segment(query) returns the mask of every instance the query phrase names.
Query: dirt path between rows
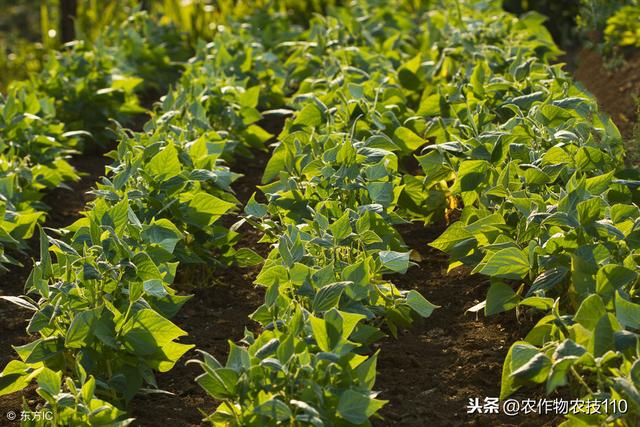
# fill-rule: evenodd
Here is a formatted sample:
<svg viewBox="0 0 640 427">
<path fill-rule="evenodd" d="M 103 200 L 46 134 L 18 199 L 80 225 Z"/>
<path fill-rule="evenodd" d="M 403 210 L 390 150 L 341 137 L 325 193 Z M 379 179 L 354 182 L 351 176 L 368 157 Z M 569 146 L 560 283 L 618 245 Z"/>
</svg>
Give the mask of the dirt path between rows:
<svg viewBox="0 0 640 427">
<path fill-rule="evenodd" d="M 171 371 L 158 376 L 158 386 L 172 395 L 161 395 L 155 394 L 136 397 L 131 404 L 131 409 L 137 425 L 148 427 L 166 427 L 168 422 L 173 427 L 202 425 L 203 412 L 208 414 L 214 411 L 217 404 L 193 381 L 203 370 L 197 365 L 184 363 L 190 359 L 202 359 L 197 350 L 207 351 L 224 364 L 229 351 L 229 341 L 237 342 L 243 338 L 245 329 L 256 330 L 256 324 L 247 317 L 262 304 L 264 296 L 262 289 L 254 287 L 253 283 L 259 271 L 259 266 L 251 268 L 225 268 L 213 272 L 206 267 L 183 266 L 179 268 L 174 286 L 181 294 L 194 295 L 172 321 L 190 334 L 180 342 L 196 345 L 175 366 Z M 256 153 L 253 159 L 240 159 L 230 169 L 243 175 L 232 187 L 243 206 L 256 190 L 269 157 L 267 151 Z M 261 236 L 246 223 L 239 230 L 241 239 L 236 248 L 248 247 L 266 258 L 269 250 L 268 244 L 257 243 Z M 273 133 L 279 133 L 283 124 L 263 126 Z M 229 226 L 238 219 L 230 216 L 225 225 Z"/>
<path fill-rule="evenodd" d="M 245 328 L 255 329 L 255 324 L 248 317 L 262 302 L 264 296 L 260 289 L 254 288 L 252 284 L 259 270 L 257 267 L 248 269 L 226 269 L 215 272 L 213 276 L 204 269 L 183 269 L 177 278 L 176 288 L 183 294 L 195 295 L 184 307 L 172 321 L 188 332 L 189 336 L 180 341 L 189 344 L 195 344 L 196 348 L 210 353 L 220 361 L 225 363 L 229 350 L 229 341 L 238 342 L 244 335 Z M 188 359 L 202 359 L 201 355 L 194 349 L 186 354 L 171 371 L 157 376 L 160 389 L 168 391 L 174 395 L 157 395 L 139 396 L 134 399 L 131 405 L 133 416 L 137 419 L 136 424 L 141 426 L 176 427 L 201 425 L 202 415 L 200 410 L 208 414 L 214 411 L 217 404 L 193 380 L 203 372 L 198 365 L 193 364 L 185 365 Z M 258 235 L 245 230 L 241 247 L 251 247 L 264 255 L 266 248 L 258 249 Z"/>
<path fill-rule="evenodd" d="M 376 389 L 381 391 L 380 398 L 390 400 L 381 412 L 385 419 L 376 424 L 398 426 L 534 426 L 553 425 L 553 418 L 534 415 L 513 417 L 490 415 L 467 415 L 467 405 L 470 398 L 499 397 L 502 365 L 511 344 L 525 336 L 533 324 L 534 319 L 516 320 L 514 311 L 485 318 L 481 312 L 477 315 L 465 311 L 486 298 L 488 283 L 485 277 L 469 275 L 467 270 L 458 269 L 447 274 L 448 262 L 445 254 L 427 246 L 429 242 L 438 237 L 445 227 L 423 227 L 416 224 L 399 229 L 409 247 L 419 252 L 423 260 L 404 275 L 395 276 L 393 282 L 403 290 L 416 289 L 432 303 L 441 306 L 428 318 L 421 321 L 408 331 L 402 332 L 398 339 L 389 338 L 382 343 L 378 368 L 379 372 Z M 539 390 L 525 390 L 514 397 L 523 398 L 541 398 Z"/>
<path fill-rule="evenodd" d="M 606 61 L 596 51 L 584 49 L 573 55 L 572 65 L 575 79 L 581 83 L 595 96 L 602 111 L 609 115 L 620 130 L 625 145 L 627 166 L 636 169 L 640 168 L 640 125 L 638 121 L 640 117 L 640 49 L 626 57 L 624 63 L 613 69 L 607 69 L 605 65 Z"/>
</svg>

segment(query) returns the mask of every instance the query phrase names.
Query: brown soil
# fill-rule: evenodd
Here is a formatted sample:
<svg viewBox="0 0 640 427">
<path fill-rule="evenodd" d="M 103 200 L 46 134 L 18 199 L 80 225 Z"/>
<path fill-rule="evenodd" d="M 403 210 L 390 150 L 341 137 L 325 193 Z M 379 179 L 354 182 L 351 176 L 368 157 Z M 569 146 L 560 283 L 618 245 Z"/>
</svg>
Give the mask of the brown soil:
<svg viewBox="0 0 640 427">
<path fill-rule="evenodd" d="M 574 73 L 575 78 L 585 86 L 596 97 L 601 108 L 612 117 L 625 139 L 632 138 L 634 126 L 638 119 L 638 107 L 634 99 L 640 96 L 640 51 L 636 52 L 629 57 L 623 65 L 610 71 L 605 68 L 602 57 L 597 53 L 591 50 L 584 49 L 576 56 L 577 67 Z"/>
<path fill-rule="evenodd" d="M 31 312 L 6 301 L 0 300 L 0 341 L 0 370 L 17 355 L 11 346 L 25 345 L 33 340 L 26 334 L 27 321 L 31 316 Z M 19 295 L 23 293 L 23 286 L 30 270 L 31 261 L 27 257 L 23 257 L 19 260 L 26 266 L 20 268 L 16 268 L 0 277 L 0 296 L 8 296 Z M 22 392 L 0 397 L 0 426 L 8 424 L 6 415 L 10 410 L 19 414 L 22 403 L 23 396 L 30 399 L 35 396 L 34 387 L 30 388 Z"/>
<path fill-rule="evenodd" d="M 262 303 L 263 295 L 261 289 L 254 288 L 252 284 L 259 270 L 257 267 L 249 269 L 229 269 L 217 271 L 213 280 L 207 271 L 185 268 L 177 279 L 176 287 L 182 293 L 195 295 L 173 320 L 190 335 L 180 342 L 196 344 L 197 349 L 210 353 L 224 364 L 229 350 L 228 340 L 236 342 L 243 338 L 245 328 L 255 329 L 256 324 L 247 317 Z M 167 373 L 158 376 L 159 387 L 175 395 L 152 395 L 136 397 L 130 406 L 134 415 L 137 419 L 137 426 L 166 426 L 168 422 L 173 427 L 200 425 L 203 417 L 199 412 L 211 413 L 215 408 L 215 402 L 193 380 L 203 372 L 198 365 L 184 363 L 190 359 L 202 359 L 199 353 L 194 348 Z M 258 235 L 244 229 L 244 236 L 239 247 L 250 247 L 264 255 L 267 248 L 263 245 L 257 243 Z"/>
<path fill-rule="evenodd" d="M 231 170 L 242 175 L 232 186 L 235 192 L 237 197 L 243 206 L 248 202 L 252 194 L 255 193 L 258 199 L 262 193 L 256 188 L 261 182 L 262 175 L 264 171 L 266 164 L 270 157 L 269 152 L 256 152 L 253 159 L 240 159 L 236 164 L 231 167 Z"/>
<path fill-rule="evenodd" d="M 424 228 L 416 224 L 400 229 L 409 247 L 419 252 L 423 260 L 404 275 L 395 276 L 393 282 L 403 290 L 416 289 L 432 303 L 441 306 L 428 318 L 420 321 L 410 330 L 402 332 L 398 339 L 388 338 L 381 346 L 376 389 L 381 391 L 380 398 L 390 400 L 380 413 L 386 418 L 376 424 L 399 426 L 459 426 L 466 425 L 495 426 L 552 425 L 553 418 L 534 415 L 513 417 L 490 415 L 466 415 L 469 398 L 499 397 L 502 365 L 511 344 L 524 337 L 534 324 L 531 318 L 518 322 L 513 311 L 485 318 L 482 313 L 466 313 L 467 309 L 484 300 L 488 287 L 487 279 L 479 276 L 469 276 L 468 272 L 458 268 L 447 275 L 447 256 L 427 245 L 445 230 L 441 227 Z M 520 399 L 542 397 L 539 390 L 527 390 L 513 397 Z"/>
</svg>

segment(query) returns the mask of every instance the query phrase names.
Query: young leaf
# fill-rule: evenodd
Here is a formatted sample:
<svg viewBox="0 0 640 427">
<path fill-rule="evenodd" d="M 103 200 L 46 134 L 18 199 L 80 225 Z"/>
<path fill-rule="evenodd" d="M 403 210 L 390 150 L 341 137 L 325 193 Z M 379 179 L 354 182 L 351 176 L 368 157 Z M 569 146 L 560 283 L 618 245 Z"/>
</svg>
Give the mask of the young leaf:
<svg viewBox="0 0 640 427">
<path fill-rule="evenodd" d="M 525 277 L 528 273 L 530 268 L 528 258 L 520 249 L 512 247 L 501 249 L 490 257 L 480 271 L 480 273 L 488 276 L 506 279 L 520 279 Z"/>
</svg>

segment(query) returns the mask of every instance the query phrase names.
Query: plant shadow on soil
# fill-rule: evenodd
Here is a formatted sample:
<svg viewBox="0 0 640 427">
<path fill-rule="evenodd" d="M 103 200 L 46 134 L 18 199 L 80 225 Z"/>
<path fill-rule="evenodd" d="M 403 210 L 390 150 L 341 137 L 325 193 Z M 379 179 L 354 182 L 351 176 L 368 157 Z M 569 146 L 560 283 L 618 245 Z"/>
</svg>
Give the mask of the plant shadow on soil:
<svg viewBox="0 0 640 427">
<path fill-rule="evenodd" d="M 375 425 L 420 425 L 449 426 L 470 424 L 491 426 L 502 425 L 544 425 L 554 420 L 542 417 L 514 418 L 486 415 L 466 417 L 465 408 L 469 397 L 498 397 L 502 362 L 511 343 L 524 336 L 532 324 L 515 322 L 513 313 L 495 316 L 487 319 L 463 312 L 483 299 L 487 288 L 487 281 L 475 276 L 469 277 L 463 272 L 446 273 L 446 256 L 426 247 L 426 243 L 437 237 L 442 229 L 412 226 L 402 231 L 410 246 L 419 249 L 424 261 L 404 275 L 394 277 L 394 281 L 401 289 L 418 289 L 432 302 L 442 306 L 429 318 L 419 322 L 410 330 L 402 332 L 397 339 L 389 338 L 380 344 L 382 349 L 378 365 L 378 378 L 375 389 L 381 391 L 380 398 L 390 401 L 382 410 L 383 420 L 375 421 Z M 246 317 L 262 303 L 263 293 L 251 285 L 258 271 L 254 268 L 217 271 L 214 286 L 193 286 L 178 278 L 177 288 L 196 295 L 173 320 L 190 334 L 184 342 L 194 343 L 224 362 L 228 353 L 228 340 L 237 341 L 243 337 L 245 327 L 254 331 L 257 326 Z M 134 414 L 143 426 L 161 426 L 170 421 L 174 427 L 200 425 L 199 408 L 210 414 L 215 408 L 215 402 L 192 380 L 202 372 L 197 365 L 184 365 L 184 360 L 198 355 L 193 349 L 170 372 L 158 376 L 160 388 L 170 391 L 174 396 L 154 395 L 137 397 L 132 404 Z M 258 234 L 246 231 L 243 242 L 264 256 L 268 248 L 256 244 Z M 540 397 L 538 392 L 521 397 Z M 191 272 L 191 284 L 195 275 Z"/>
<path fill-rule="evenodd" d="M 552 425 L 553 417 L 532 414 L 513 417 L 491 414 L 467 414 L 468 399 L 499 397 L 502 365 L 511 344 L 525 336 L 537 319 L 528 315 L 517 321 L 514 311 L 484 318 L 482 311 L 477 314 L 465 311 L 485 299 L 488 285 L 486 278 L 469 274 L 468 270 L 460 268 L 448 273 L 447 255 L 426 245 L 444 232 L 445 226 L 422 227 L 418 223 L 399 228 L 408 246 L 419 253 L 422 261 L 402 275 L 394 275 L 391 280 L 402 290 L 416 289 L 432 303 L 439 306 L 428 319 L 419 319 L 409 330 L 400 332 L 397 339 L 390 337 L 381 343 L 376 389 L 381 391 L 380 398 L 390 401 L 380 412 L 384 417 L 376 425 L 421 426 L 451 426 L 466 425 L 495 426 Z M 517 399 L 543 398 L 539 390 L 524 390 L 513 397 Z"/>
<path fill-rule="evenodd" d="M 380 398 L 390 401 L 380 412 L 384 418 L 373 422 L 377 425 L 421 425 L 448 426 L 469 424 L 490 426 L 505 425 L 542 425 L 553 422 L 551 418 L 535 417 L 510 419 L 493 415 L 465 416 L 468 398 L 498 397 L 502 362 L 511 343 L 523 337 L 532 325 L 530 321 L 524 324 L 516 322 L 513 312 L 485 319 L 463 311 L 484 299 L 488 286 L 486 280 L 457 271 L 447 275 L 446 255 L 426 246 L 445 229 L 441 227 L 425 227 L 415 224 L 400 230 L 409 246 L 421 254 L 423 261 L 405 274 L 392 277 L 400 289 L 417 289 L 432 302 L 442 306 L 429 318 L 418 322 L 411 330 L 402 332 L 397 339 L 389 338 L 380 343 L 381 351 L 378 367 L 379 374 L 375 389 L 381 391 Z M 247 317 L 262 303 L 264 293 L 251 285 L 260 269 L 224 269 L 216 272 L 213 285 L 207 271 L 187 268 L 188 281 L 178 275 L 175 288 L 195 295 L 173 321 L 190 334 L 182 341 L 195 344 L 224 362 L 228 353 L 228 340 L 237 341 L 243 337 L 245 328 L 255 331 L 257 325 Z M 208 414 L 215 409 L 216 403 L 192 380 L 202 372 L 198 365 L 185 365 L 183 361 L 200 356 L 192 349 L 170 372 L 158 376 L 159 387 L 174 394 L 140 396 L 132 402 L 133 414 L 142 426 L 162 426 L 169 422 L 175 427 L 201 425 L 201 410 Z M 245 175 L 235 185 L 240 201 L 247 201 L 258 183 L 268 156 L 261 154 L 254 159 L 237 165 L 234 169 Z M 241 233 L 242 239 L 238 247 L 250 247 L 265 257 L 269 249 L 267 245 L 256 243 L 260 236 L 247 226 Z M 520 397 L 542 397 L 532 393 Z M 204 286 L 193 283 L 210 283 Z"/>
</svg>

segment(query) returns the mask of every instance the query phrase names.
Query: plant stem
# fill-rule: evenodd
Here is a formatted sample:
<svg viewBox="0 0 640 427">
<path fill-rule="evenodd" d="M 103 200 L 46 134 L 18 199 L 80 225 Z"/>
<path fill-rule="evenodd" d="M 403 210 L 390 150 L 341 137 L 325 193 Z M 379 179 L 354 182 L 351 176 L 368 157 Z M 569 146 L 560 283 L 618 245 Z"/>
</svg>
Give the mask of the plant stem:
<svg viewBox="0 0 640 427">
<path fill-rule="evenodd" d="M 572 367 L 571 365 L 570 370 L 575 379 L 588 391 L 590 395 L 594 395 L 595 394 L 593 391 L 580 375 L 576 371 L 573 366 Z"/>
</svg>

